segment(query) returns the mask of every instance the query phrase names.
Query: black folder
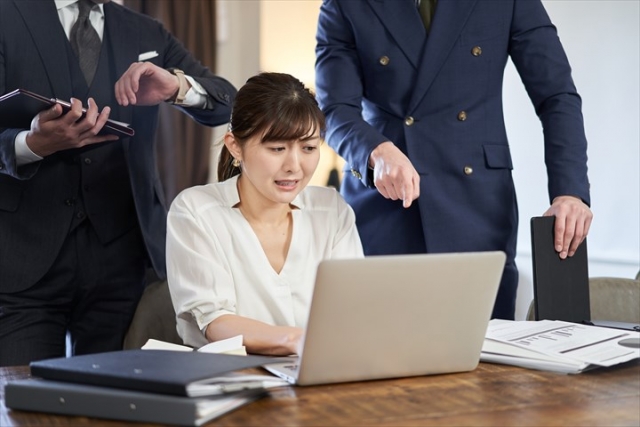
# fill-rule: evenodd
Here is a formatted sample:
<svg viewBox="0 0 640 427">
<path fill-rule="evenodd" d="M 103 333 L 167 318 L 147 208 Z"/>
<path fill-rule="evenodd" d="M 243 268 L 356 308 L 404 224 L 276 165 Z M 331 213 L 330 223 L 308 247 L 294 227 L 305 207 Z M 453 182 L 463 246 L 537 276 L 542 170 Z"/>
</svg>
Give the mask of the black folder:
<svg viewBox="0 0 640 427">
<path fill-rule="evenodd" d="M 587 243 L 586 238 L 580 245 L 573 256 L 562 260 L 554 248 L 554 232 L 555 216 L 547 217 L 532 217 L 531 222 L 531 231 L 535 319 L 559 320 L 625 330 L 640 331 L 640 325 L 631 323 L 605 320 L 591 320 Z"/>
<path fill-rule="evenodd" d="M 146 350 L 136 349 L 50 359 L 31 362 L 30 367 L 32 376 L 50 380 L 84 384 L 182 396 L 189 396 L 188 387 L 194 383 L 223 376 L 234 371 L 260 366 L 271 363 L 282 362 L 281 358 L 250 355 L 246 356 L 192 352 L 184 352 L 160 350 Z"/>
<path fill-rule="evenodd" d="M 531 233 L 535 319 L 558 320 L 581 323 L 590 319 L 589 276 L 586 238 L 580 245 L 573 256 L 565 259 L 560 258 L 554 247 L 554 232 L 555 216 L 533 217 L 531 221 Z"/>
<path fill-rule="evenodd" d="M 5 387 L 5 405 L 14 410 L 32 411 L 49 413 L 151 423 L 197 426 L 269 394 L 264 390 L 251 390 L 239 393 L 202 398 L 191 398 L 94 386 L 37 379 L 10 381 Z M 79 423 L 91 425 L 86 419 Z"/>
<path fill-rule="evenodd" d="M 55 98 L 49 98 L 27 90 L 21 89 L 17 89 L 0 97 L 0 127 L 9 128 L 29 129 L 33 118 L 40 112 L 49 108 L 56 104 L 62 105 L 64 112 L 70 111 L 71 103 Z M 135 132 L 128 124 L 109 119 L 105 124 L 99 134 L 110 134 L 120 136 L 133 136 Z"/>
</svg>

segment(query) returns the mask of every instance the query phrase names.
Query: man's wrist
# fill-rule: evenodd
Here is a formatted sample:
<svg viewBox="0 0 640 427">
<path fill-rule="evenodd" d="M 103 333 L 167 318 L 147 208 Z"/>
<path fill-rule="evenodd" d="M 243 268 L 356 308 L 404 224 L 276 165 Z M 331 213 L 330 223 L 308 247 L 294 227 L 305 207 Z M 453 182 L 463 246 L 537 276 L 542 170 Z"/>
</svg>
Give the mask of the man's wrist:
<svg viewBox="0 0 640 427">
<path fill-rule="evenodd" d="M 180 106 L 185 104 L 185 99 L 190 86 L 187 80 L 183 71 L 176 68 L 172 68 L 167 70 L 172 74 L 176 76 L 179 84 L 178 89 L 174 95 L 166 101 L 176 105 Z"/>
<path fill-rule="evenodd" d="M 394 146 L 393 142 L 389 141 L 384 141 L 375 147 L 371 152 L 369 156 L 368 163 L 368 167 L 372 169 L 375 167 L 375 159 L 380 156 L 381 152 L 389 146 L 389 145 Z"/>
<path fill-rule="evenodd" d="M 33 152 L 28 145 L 26 140 L 28 135 L 29 131 L 23 131 L 17 134 L 15 139 L 14 146 L 16 158 L 16 165 L 19 166 L 39 161 L 44 158 Z"/>
</svg>

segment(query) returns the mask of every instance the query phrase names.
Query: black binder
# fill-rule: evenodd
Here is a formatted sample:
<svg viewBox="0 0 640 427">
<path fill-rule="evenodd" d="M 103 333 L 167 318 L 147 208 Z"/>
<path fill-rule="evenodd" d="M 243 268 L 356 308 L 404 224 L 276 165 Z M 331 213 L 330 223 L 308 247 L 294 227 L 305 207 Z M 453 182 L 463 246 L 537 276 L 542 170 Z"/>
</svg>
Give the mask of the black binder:
<svg viewBox="0 0 640 427">
<path fill-rule="evenodd" d="M 268 357 L 251 355 L 247 356 L 193 352 L 184 352 L 160 350 L 147 350 L 135 349 L 50 359 L 31 362 L 30 367 L 32 376 L 50 380 L 108 387 L 181 396 L 189 396 L 188 385 L 223 376 L 231 372 L 277 362 L 282 362 L 282 358 Z"/>
<path fill-rule="evenodd" d="M 48 98 L 30 91 L 22 89 L 17 89 L 0 97 L 0 127 L 11 128 L 29 129 L 33 118 L 40 112 L 49 108 L 56 104 L 61 104 L 65 113 L 71 109 L 71 103 L 54 98 Z M 108 119 L 99 134 L 110 134 L 120 136 L 132 136 L 136 133 L 128 124 Z M 86 108 L 82 111 L 86 114 Z"/>
<path fill-rule="evenodd" d="M 110 388 L 37 379 L 10 381 L 5 387 L 5 404 L 9 409 L 88 417 L 163 424 L 173 424 L 183 426 L 198 426 L 268 394 L 266 390 L 251 390 L 239 393 L 202 398 L 192 398 Z M 90 421 L 84 420 L 79 423 L 90 425 Z"/>
</svg>

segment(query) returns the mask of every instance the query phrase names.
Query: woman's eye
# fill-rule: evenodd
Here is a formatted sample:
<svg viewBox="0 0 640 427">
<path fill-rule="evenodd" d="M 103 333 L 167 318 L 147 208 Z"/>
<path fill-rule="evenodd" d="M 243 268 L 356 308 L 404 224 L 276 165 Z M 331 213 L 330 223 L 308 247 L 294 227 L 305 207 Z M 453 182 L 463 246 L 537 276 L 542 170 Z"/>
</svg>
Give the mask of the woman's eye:
<svg viewBox="0 0 640 427">
<path fill-rule="evenodd" d="M 308 152 L 312 152 L 316 150 L 317 148 L 317 146 L 304 146 L 303 149 L 304 150 Z"/>
<path fill-rule="evenodd" d="M 275 152 L 280 152 L 285 150 L 285 147 L 271 147 L 270 149 Z"/>
</svg>

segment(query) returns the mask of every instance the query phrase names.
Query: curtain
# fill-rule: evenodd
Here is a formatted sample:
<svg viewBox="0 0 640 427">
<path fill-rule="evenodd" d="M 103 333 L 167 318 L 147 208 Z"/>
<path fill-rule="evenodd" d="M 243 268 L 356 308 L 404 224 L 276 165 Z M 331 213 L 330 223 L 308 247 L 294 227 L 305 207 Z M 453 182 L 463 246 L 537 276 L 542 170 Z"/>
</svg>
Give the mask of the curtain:
<svg viewBox="0 0 640 427">
<path fill-rule="evenodd" d="M 179 192 L 186 188 L 208 182 L 211 144 L 213 129 L 199 124 L 177 109 L 167 104 L 160 104 L 159 124 L 155 144 L 159 170 L 165 193 L 166 199 L 169 204 Z M 215 0 L 124 0 L 123 4 L 132 9 L 148 15 L 158 20 L 204 65 L 214 73 L 216 69 L 216 15 Z"/>
</svg>

